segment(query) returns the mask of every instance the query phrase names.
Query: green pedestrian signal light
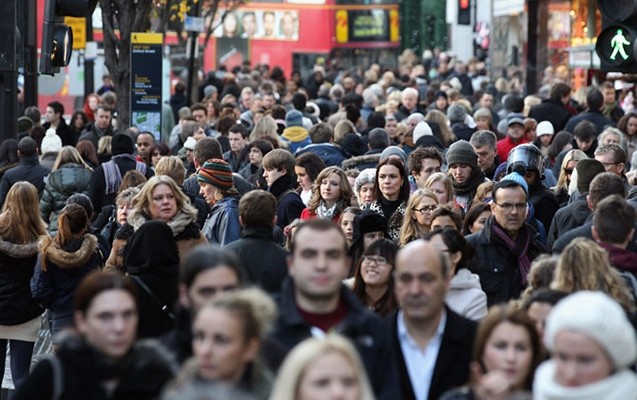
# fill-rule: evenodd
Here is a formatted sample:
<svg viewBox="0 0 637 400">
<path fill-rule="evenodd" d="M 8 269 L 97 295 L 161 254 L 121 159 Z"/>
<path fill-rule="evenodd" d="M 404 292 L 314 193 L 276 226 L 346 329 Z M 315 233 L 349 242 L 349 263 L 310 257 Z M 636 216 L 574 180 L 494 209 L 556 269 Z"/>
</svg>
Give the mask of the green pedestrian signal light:
<svg viewBox="0 0 637 400">
<path fill-rule="evenodd" d="M 600 67 L 601 71 L 610 72 L 637 73 L 637 0 L 597 0 L 597 7 L 599 8 L 602 18 L 602 30 L 597 37 L 595 49 L 600 59 Z"/>
</svg>

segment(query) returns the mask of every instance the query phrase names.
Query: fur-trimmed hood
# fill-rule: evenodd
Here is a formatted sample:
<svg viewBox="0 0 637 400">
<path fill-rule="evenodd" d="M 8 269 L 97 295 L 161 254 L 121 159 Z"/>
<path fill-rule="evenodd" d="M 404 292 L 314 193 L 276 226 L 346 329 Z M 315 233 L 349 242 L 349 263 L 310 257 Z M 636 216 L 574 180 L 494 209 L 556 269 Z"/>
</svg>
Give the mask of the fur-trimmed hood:
<svg viewBox="0 0 637 400">
<path fill-rule="evenodd" d="M 195 209 L 191 207 L 185 210 L 178 210 L 176 214 L 167 224 L 171 229 L 175 237 L 182 233 L 192 223 L 196 221 L 197 215 Z M 137 231 L 143 224 L 149 220 L 141 211 L 133 210 L 128 217 L 128 222 L 132 227 L 134 231 Z"/>
<path fill-rule="evenodd" d="M 62 248 L 50 237 L 45 237 L 42 241 L 41 245 L 43 246 L 50 241 L 50 244 L 47 250 L 46 258 L 60 268 L 75 268 L 84 266 L 96 251 L 97 247 L 97 238 L 91 234 L 85 234 L 82 238 L 82 242 L 79 248 L 74 251 L 67 251 Z"/>
<path fill-rule="evenodd" d="M 0 252 L 9 256 L 13 258 L 26 258 L 35 256 L 38 252 L 39 249 L 37 240 L 31 243 L 23 244 L 15 244 L 0 238 Z"/>
</svg>

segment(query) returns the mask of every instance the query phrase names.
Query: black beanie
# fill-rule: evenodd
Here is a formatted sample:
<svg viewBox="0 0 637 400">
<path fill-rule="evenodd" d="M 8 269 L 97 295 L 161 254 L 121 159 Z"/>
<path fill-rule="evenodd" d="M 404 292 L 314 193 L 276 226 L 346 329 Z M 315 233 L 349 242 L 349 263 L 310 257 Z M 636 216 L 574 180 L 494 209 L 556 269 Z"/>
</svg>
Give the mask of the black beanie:
<svg viewBox="0 0 637 400">
<path fill-rule="evenodd" d="M 134 146 L 133 141 L 131 137 L 125 134 L 115 134 L 112 139 L 111 144 L 111 151 L 112 155 L 127 154 L 133 154 L 134 150 Z"/>
</svg>

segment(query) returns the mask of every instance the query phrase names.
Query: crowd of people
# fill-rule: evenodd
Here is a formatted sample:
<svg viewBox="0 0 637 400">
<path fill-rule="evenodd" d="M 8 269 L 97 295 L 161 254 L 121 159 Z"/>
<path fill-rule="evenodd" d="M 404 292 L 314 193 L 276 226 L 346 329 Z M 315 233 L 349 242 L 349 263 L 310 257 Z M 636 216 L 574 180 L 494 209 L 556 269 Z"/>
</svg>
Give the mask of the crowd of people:
<svg viewBox="0 0 637 400">
<path fill-rule="evenodd" d="M 637 221 L 637 117 L 611 81 L 592 86 L 582 95 L 549 70 L 540 93 L 523 97 L 518 78 L 489 82 L 483 62 L 462 63 L 443 54 L 422 61 L 404 54 L 398 68 L 341 69 L 319 65 L 305 82 L 295 73 L 287 80 L 279 67 L 210 72 L 201 83 L 200 101 L 191 105 L 180 82 L 166 105 L 161 135 L 133 128 L 117 129 L 113 91 L 89 96 L 67 125 L 61 103 L 48 103 L 44 117 L 32 106 L 20 118 L 18 136 L 0 143 L 0 363 L 9 347 L 15 399 L 327 399 L 502 400 L 512 398 L 557 399 L 631 399 L 637 392 L 637 244 L 633 238 Z M 42 320 L 53 337 L 54 353 L 29 370 Z"/>
</svg>

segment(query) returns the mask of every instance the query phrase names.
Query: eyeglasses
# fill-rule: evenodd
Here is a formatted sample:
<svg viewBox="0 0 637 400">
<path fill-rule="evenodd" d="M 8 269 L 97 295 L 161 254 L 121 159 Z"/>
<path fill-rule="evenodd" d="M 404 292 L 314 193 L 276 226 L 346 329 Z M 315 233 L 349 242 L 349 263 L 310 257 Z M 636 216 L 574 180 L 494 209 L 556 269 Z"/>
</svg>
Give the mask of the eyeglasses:
<svg viewBox="0 0 637 400">
<path fill-rule="evenodd" d="M 619 164 L 619 162 L 601 162 L 604 167 L 606 168 L 610 166 Z"/>
<path fill-rule="evenodd" d="M 363 262 L 368 263 L 376 263 L 377 266 L 381 267 L 385 266 L 389 263 L 388 262 L 387 258 L 380 256 L 363 256 Z"/>
<path fill-rule="evenodd" d="M 566 173 L 564 174 L 570 175 L 572 174 L 574 169 L 572 168 L 565 168 L 562 170 Z"/>
<path fill-rule="evenodd" d="M 425 206 L 419 209 L 413 209 L 413 211 L 416 211 L 422 213 L 431 213 L 439 206 L 437 205 L 428 205 L 430 206 Z"/>
<path fill-rule="evenodd" d="M 509 213 L 513 211 L 514 209 L 517 211 L 521 212 L 526 210 L 529 204 L 525 203 L 515 203 L 517 204 L 505 203 L 499 204 L 495 202 L 493 203 L 495 204 L 502 208 L 505 212 Z"/>
</svg>

